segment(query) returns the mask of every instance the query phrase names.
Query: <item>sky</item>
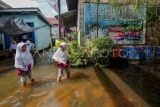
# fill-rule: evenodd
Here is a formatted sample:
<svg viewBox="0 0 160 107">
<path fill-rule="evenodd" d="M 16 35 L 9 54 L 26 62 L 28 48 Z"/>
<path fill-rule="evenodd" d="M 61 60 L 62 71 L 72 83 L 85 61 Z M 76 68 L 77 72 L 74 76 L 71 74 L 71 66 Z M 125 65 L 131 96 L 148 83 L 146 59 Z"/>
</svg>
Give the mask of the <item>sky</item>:
<svg viewBox="0 0 160 107">
<path fill-rule="evenodd" d="M 3 1 L 14 8 L 30 7 L 39 7 L 42 13 L 47 17 L 52 17 L 58 14 L 56 13 L 58 12 L 54 11 L 54 9 L 45 1 L 47 0 L 1 0 Z M 67 10 L 66 0 L 61 0 L 62 13 L 65 12 L 67 12 L 68 8 Z"/>
</svg>

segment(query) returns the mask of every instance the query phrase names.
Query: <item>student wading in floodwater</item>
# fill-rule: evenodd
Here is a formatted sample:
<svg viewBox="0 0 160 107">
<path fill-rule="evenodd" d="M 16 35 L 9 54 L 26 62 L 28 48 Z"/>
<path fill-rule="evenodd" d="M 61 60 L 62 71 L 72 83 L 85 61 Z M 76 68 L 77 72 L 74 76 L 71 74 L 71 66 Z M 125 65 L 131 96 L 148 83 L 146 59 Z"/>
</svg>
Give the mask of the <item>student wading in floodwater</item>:
<svg viewBox="0 0 160 107">
<path fill-rule="evenodd" d="M 68 57 L 67 47 L 66 43 L 61 43 L 59 48 L 58 49 L 55 53 L 53 57 L 53 58 L 57 63 L 58 71 L 57 82 L 60 82 L 63 75 L 63 71 L 67 72 L 66 73 L 66 77 L 67 79 L 70 78 L 69 64 Z"/>
<path fill-rule="evenodd" d="M 22 85 L 25 86 L 27 81 L 27 76 L 31 81 L 33 83 L 35 83 L 35 78 L 34 80 L 32 72 L 33 64 L 33 60 L 32 56 L 28 50 L 26 48 L 26 44 L 24 43 L 19 43 L 17 46 L 15 60 L 15 68 L 17 68 L 18 76 L 22 77 L 21 78 Z"/>
<path fill-rule="evenodd" d="M 16 41 L 12 41 L 10 48 L 11 53 L 12 51 L 13 56 L 15 56 L 16 52 L 17 45 Z"/>
</svg>

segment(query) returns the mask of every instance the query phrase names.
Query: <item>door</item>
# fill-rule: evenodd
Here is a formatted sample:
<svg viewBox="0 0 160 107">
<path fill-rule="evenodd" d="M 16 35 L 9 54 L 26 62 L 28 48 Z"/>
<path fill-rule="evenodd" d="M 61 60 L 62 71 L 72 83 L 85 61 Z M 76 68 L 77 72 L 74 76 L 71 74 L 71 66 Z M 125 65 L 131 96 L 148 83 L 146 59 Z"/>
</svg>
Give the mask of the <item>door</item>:
<svg viewBox="0 0 160 107">
<path fill-rule="evenodd" d="M 31 41 L 31 42 L 35 44 L 35 32 L 34 31 L 30 33 L 29 34 L 30 37 L 29 37 Z M 32 22 L 28 22 L 30 23 L 26 23 L 31 27 L 34 27 L 34 23 Z"/>
<path fill-rule="evenodd" d="M 5 49 L 9 49 L 10 47 L 10 41 L 11 43 L 10 38 L 10 36 L 5 33 L 4 36 L 5 45 Z"/>
</svg>

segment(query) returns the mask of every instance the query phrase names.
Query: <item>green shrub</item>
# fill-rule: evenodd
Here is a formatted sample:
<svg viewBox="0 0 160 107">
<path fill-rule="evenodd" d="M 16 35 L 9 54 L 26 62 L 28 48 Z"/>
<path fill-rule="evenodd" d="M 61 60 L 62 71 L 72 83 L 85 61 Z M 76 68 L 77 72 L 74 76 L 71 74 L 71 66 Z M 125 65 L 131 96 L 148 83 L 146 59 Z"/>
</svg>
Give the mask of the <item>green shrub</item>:
<svg viewBox="0 0 160 107">
<path fill-rule="evenodd" d="M 70 45 L 71 52 L 72 51 L 78 51 L 79 47 L 78 46 L 78 42 L 76 41 L 72 41 Z"/>
<path fill-rule="evenodd" d="M 70 58 L 71 64 L 78 66 L 82 66 L 87 65 L 87 54 L 81 50 L 80 51 L 74 52 L 73 51 L 70 55 Z"/>
<path fill-rule="evenodd" d="M 70 45 L 68 47 L 68 51 L 70 59 L 71 64 L 77 66 L 82 66 L 87 65 L 87 61 L 88 63 L 87 59 L 88 57 L 86 52 L 85 52 L 81 49 L 79 49 L 78 44 L 78 42 L 76 41 L 72 41 Z"/>
<path fill-rule="evenodd" d="M 109 54 L 115 46 L 115 44 L 112 39 L 108 37 L 103 37 L 105 38 L 97 38 L 91 41 L 92 42 L 91 47 L 91 54 L 92 58 L 96 65 L 98 64 L 102 64 L 103 65 L 108 64 L 108 59 L 107 61 Z"/>
</svg>

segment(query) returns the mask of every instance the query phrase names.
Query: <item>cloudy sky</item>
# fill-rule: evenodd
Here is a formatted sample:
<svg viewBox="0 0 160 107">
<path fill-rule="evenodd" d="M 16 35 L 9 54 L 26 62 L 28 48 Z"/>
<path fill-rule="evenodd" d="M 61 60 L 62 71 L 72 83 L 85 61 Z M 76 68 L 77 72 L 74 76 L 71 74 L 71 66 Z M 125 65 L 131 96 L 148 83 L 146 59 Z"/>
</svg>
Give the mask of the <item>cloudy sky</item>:
<svg viewBox="0 0 160 107">
<path fill-rule="evenodd" d="M 28 7 L 39 7 L 43 14 L 47 17 L 52 17 L 58 14 L 56 13 L 58 12 L 54 11 L 54 9 L 45 1 L 47 0 L 1 0 L 3 1 L 11 6 L 15 8 Z M 62 10 L 61 8 L 62 12 L 66 12 L 67 10 L 66 0 L 61 0 L 61 4 Z"/>
</svg>

